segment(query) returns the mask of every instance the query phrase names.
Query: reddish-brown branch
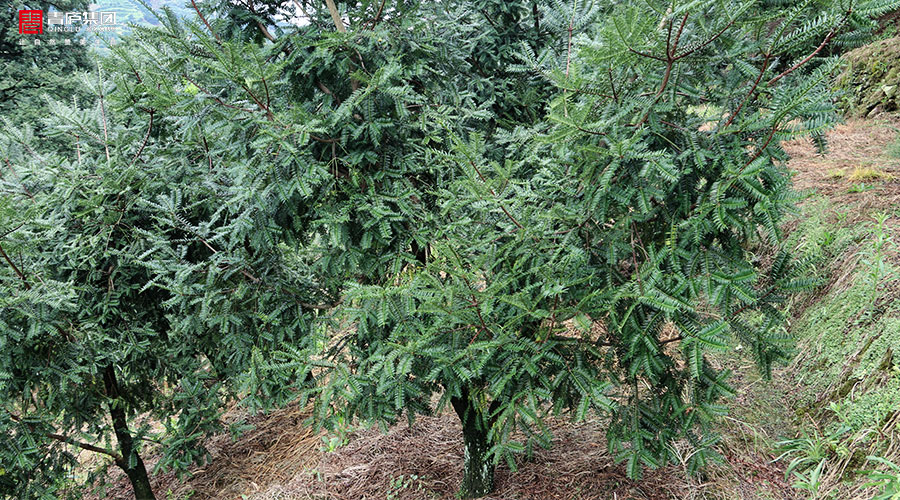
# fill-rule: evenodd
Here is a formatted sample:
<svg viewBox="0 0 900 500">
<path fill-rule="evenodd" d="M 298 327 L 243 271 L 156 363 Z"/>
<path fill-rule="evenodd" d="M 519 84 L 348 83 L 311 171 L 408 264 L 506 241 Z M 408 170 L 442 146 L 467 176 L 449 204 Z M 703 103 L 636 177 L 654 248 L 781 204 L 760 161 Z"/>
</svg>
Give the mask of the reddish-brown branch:
<svg viewBox="0 0 900 500">
<path fill-rule="evenodd" d="M 123 460 L 121 455 L 111 450 L 86 443 L 80 442 L 59 434 L 47 433 L 46 437 L 72 445 L 76 446 L 84 450 L 104 454 L 113 458 L 118 463 Z"/>
<path fill-rule="evenodd" d="M 778 128 L 777 124 L 772 127 L 770 132 L 765 141 L 761 147 L 757 149 L 756 153 L 748 160 L 742 168 L 738 175 L 760 156 L 770 143 L 772 140 Z"/>
<path fill-rule="evenodd" d="M 195 0 L 191 0 L 191 3 L 194 9 L 202 21 L 206 26 L 210 32 L 216 39 L 221 46 L 222 41 L 220 38 L 215 32 L 204 16 L 196 5 Z"/>
<path fill-rule="evenodd" d="M 25 276 L 19 268 L 15 264 L 10 258 L 1 245 L 0 246 L 0 254 L 6 261 L 11 267 L 15 273 L 23 282 L 26 289 L 27 290 L 31 288 Z"/>
<path fill-rule="evenodd" d="M 149 119 L 148 128 L 144 138 L 138 150 L 130 164 L 129 168 L 135 164 L 141 155 L 149 139 L 153 125 L 154 111 L 149 111 Z"/>
<path fill-rule="evenodd" d="M 275 117 L 269 108 L 261 102 L 261 101 L 251 90 L 248 86 L 242 84 L 242 88 L 248 93 L 257 105 L 259 109 L 266 113 L 267 117 L 270 121 L 274 121 Z"/>
<path fill-rule="evenodd" d="M 817 48 L 803 59 L 777 76 L 768 81 L 767 85 L 771 86 L 779 80 L 798 69 L 805 64 L 819 53 L 837 33 L 839 28 L 843 23 L 842 21 L 829 32 Z"/>
<path fill-rule="evenodd" d="M 689 14 L 685 12 L 675 36 L 674 43 L 672 39 L 673 24 L 670 20 L 667 36 L 666 45 L 666 55 L 665 59 L 631 50 L 639 54 L 652 59 L 666 62 L 666 68 L 659 88 L 655 95 L 656 101 L 662 96 L 666 89 L 670 79 L 674 64 L 678 59 L 674 55 L 677 51 L 678 45 Z M 639 127 L 645 123 L 649 116 L 649 111 L 633 126 Z"/>
<path fill-rule="evenodd" d="M 772 85 L 810 61 L 814 57 L 826 46 L 837 33 L 846 20 L 852 13 L 852 9 L 847 11 L 843 19 L 834 27 L 829 32 L 820 44 L 815 50 L 798 62 L 780 74 L 774 77 L 767 82 L 767 87 Z M 754 82 L 750 90 L 741 103 L 735 111 L 724 124 L 725 127 L 729 126 L 747 103 L 753 100 L 756 96 L 755 92 L 771 60 L 772 55 L 771 52 L 766 54 L 760 73 Z"/>
<path fill-rule="evenodd" d="M 667 54 L 669 59 L 675 59 L 674 55 L 677 50 L 678 45 L 684 28 L 690 12 L 686 12 L 683 17 L 681 22 L 673 44 L 669 50 Z"/>
<path fill-rule="evenodd" d="M 767 69 L 771 59 L 771 53 L 767 53 L 764 59 L 762 67 L 759 74 L 753 83 L 749 91 L 735 111 L 731 115 L 724 125 L 724 127 L 729 126 L 747 103 L 752 99 L 757 88 Z"/>
</svg>

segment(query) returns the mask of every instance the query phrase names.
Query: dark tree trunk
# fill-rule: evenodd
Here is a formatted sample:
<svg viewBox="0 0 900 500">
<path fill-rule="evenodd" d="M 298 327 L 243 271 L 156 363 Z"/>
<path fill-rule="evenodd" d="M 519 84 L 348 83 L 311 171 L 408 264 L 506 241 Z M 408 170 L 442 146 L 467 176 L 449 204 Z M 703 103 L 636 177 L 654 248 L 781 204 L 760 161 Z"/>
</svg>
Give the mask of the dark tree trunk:
<svg viewBox="0 0 900 500">
<path fill-rule="evenodd" d="M 156 500 L 150 484 L 149 477 L 143 460 L 135 450 L 133 438 L 127 426 L 126 414 L 119 400 L 119 389 L 113 366 L 109 365 L 105 368 L 104 380 L 107 396 L 112 400 L 108 404 L 115 434 L 118 442 L 122 458 L 116 460 L 116 464 L 123 469 L 131 482 L 136 500 Z M 134 466 L 129 465 L 133 460 Z"/>
<path fill-rule="evenodd" d="M 480 408 L 472 402 L 468 395 L 468 391 L 464 391 L 462 397 L 456 398 L 451 398 L 451 403 L 461 421 L 464 445 L 464 467 L 462 484 L 460 490 L 461 497 L 466 499 L 483 497 L 493 491 L 493 482 L 495 465 L 488 455 L 490 444 L 488 437 L 490 423 Z"/>
</svg>

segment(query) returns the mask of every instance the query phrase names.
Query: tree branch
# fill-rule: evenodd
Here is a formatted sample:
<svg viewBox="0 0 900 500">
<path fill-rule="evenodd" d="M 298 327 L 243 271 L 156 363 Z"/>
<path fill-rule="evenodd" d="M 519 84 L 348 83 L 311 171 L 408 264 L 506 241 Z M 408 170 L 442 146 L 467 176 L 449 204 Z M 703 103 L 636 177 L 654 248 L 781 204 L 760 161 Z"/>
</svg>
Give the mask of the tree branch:
<svg viewBox="0 0 900 500">
<path fill-rule="evenodd" d="M 113 458 L 118 463 L 123 460 L 122 456 L 115 451 L 81 442 L 75 440 L 59 434 L 47 433 L 45 436 L 52 439 L 76 446 L 84 450 L 104 454 Z"/>
<path fill-rule="evenodd" d="M 338 32 L 342 33 L 346 33 L 346 29 L 344 25 L 339 12 L 333 0 L 326 0 L 327 7 L 331 15 L 333 21 Z"/>
<path fill-rule="evenodd" d="M 153 124 L 154 111 L 150 110 L 149 113 L 149 121 L 148 128 L 142 143 L 130 164 L 129 168 L 133 166 L 139 158 L 143 151 L 147 143 L 150 136 Z"/>
<path fill-rule="evenodd" d="M 1 245 L 0 246 L 0 254 L 6 261 L 11 267 L 15 273 L 23 282 L 26 290 L 30 290 L 30 286 L 25 276 L 19 268 L 15 264 L 10 258 Z"/>
<path fill-rule="evenodd" d="M 200 11 L 195 2 L 195 0 L 191 0 L 191 3 L 194 9 L 197 13 L 200 18 L 206 26 L 210 32 L 216 39 L 221 46 L 222 41 L 212 28 L 206 19 Z"/>
<path fill-rule="evenodd" d="M 76 446 L 82 449 L 107 455 L 113 458 L 118 462 L 122 460 L 122 456 L 118 453 L 112 450 L 77 441 L 72 438 L 67 437 L 60 434 L 52 433 L 43 433 L 44 436 L 64 443 Z M 9 413 L 11 419 L 16 422 L 32 428 L 33 426 L 30 424 L 23 422 L 21 418 L 15 414 Z"/>
</svg>

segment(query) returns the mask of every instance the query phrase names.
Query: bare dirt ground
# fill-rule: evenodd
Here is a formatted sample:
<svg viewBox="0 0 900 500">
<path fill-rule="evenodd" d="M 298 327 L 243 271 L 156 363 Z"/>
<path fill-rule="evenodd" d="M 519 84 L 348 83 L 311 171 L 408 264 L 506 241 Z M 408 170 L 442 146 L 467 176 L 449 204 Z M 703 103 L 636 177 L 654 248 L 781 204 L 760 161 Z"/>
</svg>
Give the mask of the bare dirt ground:
<svg viewBox="0 0 900 500">
<path fill-rule="evenodd" d="M 159 499 L 226 500 L 335 499 L 340 500 L 453 498 L 460 481 L 463 456 L 459 423 L 453 414 L 419 418 L 413 427 L 403 424 L 392 427 L 386 435 L 375 428 L 351 433 L 347 444 L 331 452 L 323 452 L 323 440 L 302 423 L 308 415 L 302 408 L 290 407 L 265 417 L 250 419 L 257 427 L 234 442 L 229 435 L 216 437 L 208 445 L 213 458 L 209 466 L 193 469 L 191 477 L 182 483 L 171 474 L 158 474 L 152 479 Z M 789 431 L 791 387 L 777 385 L 761 396 L 759 390 L 766 382 L 753 374 L 750 364 L 738 359 L 734 384 L 738 390 L 731 417 L 726 419 L 722 446 L 723 463 L 709 467 L 702 476 L 690 478 L 681 464 L 647 472 L 639 482 L 627 479 L 622 464 L 616 464 L 606 449 L 603 422 L 598 420 L 576 423 L 565 420 L 551 420 L 554 436 L 552 449 L 538 449 L 530 460 L 523 457 L 514 473 L 502 463 L 497 469 L 495 500 L 531 499 L 535 500 L 718 499 L 740 500 L 800 498 L 784 479 L 784 464 L 775 461 L 770 447 L 759 444 Z M 818 155 L 809 140 L 785 143 L 798 190 L 825 195 L 851 217 L 867 221 L 875 211 L 895 211 L 888 224 L 898 235 L 900 202 L 900 158 L 889 156 L 885 149 L 897 138 L 900 120 L 852 120 L 828 133 L 829 153 Z M 122 474 L 111 469 L 113 484 L 104 498 L 130 498 L 130 487 Z"/>
</svg>

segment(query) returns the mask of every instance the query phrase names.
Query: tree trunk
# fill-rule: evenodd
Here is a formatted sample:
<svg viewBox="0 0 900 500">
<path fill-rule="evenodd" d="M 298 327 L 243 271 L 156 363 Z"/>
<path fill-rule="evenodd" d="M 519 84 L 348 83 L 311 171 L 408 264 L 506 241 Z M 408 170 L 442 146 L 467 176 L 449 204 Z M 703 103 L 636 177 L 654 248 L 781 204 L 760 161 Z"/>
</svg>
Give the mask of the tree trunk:
<svg viewBox="0 0 900 500">
<path fill-rule="evenodd" d="M 464 445 L 464 465 L 463 478 L 460 493 L 461 497 L 466 499 L 483 497 L 493 491 L 493 482 L 495 466 L 488 454 L 490 443 L 488 439 L 489 423 L 482 411 L 468 396 L 468 391 L 464 390 L 461 398 L 451 398 L 451 403 L 461 421 Z"/>
<path fill-rule="evenodd" d="M 108 365 L 105 370 L 104 380 L 107 396 L 112 399 L 108 404 L 115 434 L 118 442 L 122 458 L 116 460 L 116 464 L 123 469 L 131 482 L 136 500 L 156 500 L 150 484 L 149 477 L 144 463 L 139 454 L 135 451 L 133 438 L 128 428 L 125 410 L 120 406 L 120 402 L 116 401 L 119 397 L 119 391 L 114 369 L 112 365 Z M 134 465 L 130 465 L 133 459 Z"/>
</svg>

